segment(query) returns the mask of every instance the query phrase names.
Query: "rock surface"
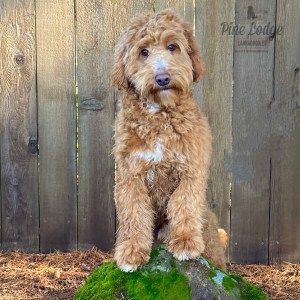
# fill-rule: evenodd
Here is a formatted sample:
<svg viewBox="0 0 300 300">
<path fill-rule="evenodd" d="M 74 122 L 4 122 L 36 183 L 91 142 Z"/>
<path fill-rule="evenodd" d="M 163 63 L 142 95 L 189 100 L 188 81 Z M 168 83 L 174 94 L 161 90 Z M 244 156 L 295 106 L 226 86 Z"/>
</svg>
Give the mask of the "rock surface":
<svg viewBox="0 0 300 300">
<path fill-rule="evenodd" d="M 152 250 L 150 262 L 135 272 L 129 273 L 122 272 L 112 261 L 103 263 L 100 267 L 96 268 L 93 272 L 87 279 L 85 284 L 79 288 L 74 297 L 75 300 L 122 299 L 145 300 L 184 300 L 191 299 L 195 300 L 206 299 L 248 299 L 254 300 L 266 299 L 265 294 L 258 288 L 244 280 L 239 276 L 231 275 L 216 268 L 208 261 L 202 257 L 188 261 L 177 261 L 163 246 L 158 246 Z"/>
</svg>

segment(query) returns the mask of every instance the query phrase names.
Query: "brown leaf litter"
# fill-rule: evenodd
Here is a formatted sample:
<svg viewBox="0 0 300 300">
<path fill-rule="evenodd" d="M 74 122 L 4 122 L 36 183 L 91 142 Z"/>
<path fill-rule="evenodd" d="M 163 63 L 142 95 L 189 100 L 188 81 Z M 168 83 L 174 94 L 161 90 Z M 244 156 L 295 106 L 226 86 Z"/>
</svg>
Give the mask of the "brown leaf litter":
<svg viewBox="0 0 300 300">
<path fill-rule="evenodd" d="M 93 269 L 104 261 L 111 258 L 111 255 L 95 249 L 85 251 L 76 251 L 67 253 L 57 252 L 49 254 L 27 254 L 20 252 L 12 252 L 6 253 L 0 252 L 0 299 L 4 300 L 41 299 L 71 299 L 76 289 L 82 284 Z M 296 264 L 284 263 L 285 264 L 268 266 L 258 265 L 240 265 L 232 264 L 227 266 L 229 271 L 243 276 L 250 281 L 260 286 L 269 295 L 269 299 L 283 300 L 296 300 L 300 299 L 300 264 Z"/>
</svg>

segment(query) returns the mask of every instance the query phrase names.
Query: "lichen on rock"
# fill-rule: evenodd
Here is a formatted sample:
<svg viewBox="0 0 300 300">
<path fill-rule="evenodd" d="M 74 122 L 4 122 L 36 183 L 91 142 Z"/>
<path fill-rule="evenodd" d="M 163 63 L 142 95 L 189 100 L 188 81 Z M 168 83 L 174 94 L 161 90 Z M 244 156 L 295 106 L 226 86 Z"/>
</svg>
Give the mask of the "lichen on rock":
<svg viewBox="0 0 300 300">
<path fill-rule="evenodd" d="M 137 300 L 163 300 L 218 299 L 242 299 L 261 300 L 266 299 L 265 294 L 258 288 L 250 284 L 240 277 L 228 274 L 216 268 L 204 258 L 200 257 L 195 260 L 185 261 L 177 261 L 163 246 L 157 246 L 152 251 L 150 260 L 146 265 L 131 273 L 125 273 L 118 268 L 113 261 L 103 263 L 100 267 L 96 268 L 88 278 L 83 286 L 79 288 L 74 297 L 74 300 L 85 300 L 89 299 L 94 300 L 128 299 Z"/>
</svg>

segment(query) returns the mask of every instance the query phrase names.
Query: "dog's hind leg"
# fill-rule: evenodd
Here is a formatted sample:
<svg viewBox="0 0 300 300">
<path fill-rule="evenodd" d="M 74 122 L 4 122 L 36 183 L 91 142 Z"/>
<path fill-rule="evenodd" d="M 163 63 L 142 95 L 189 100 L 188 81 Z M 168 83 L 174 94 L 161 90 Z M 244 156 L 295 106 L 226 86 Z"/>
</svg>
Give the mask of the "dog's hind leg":
<svg viewBox="0 0 300 300">
<path fill-rule="evenodd" d="M 212 261 L 213 264 L 223 269 L 226 269 L 226 259 L 225 252 L 227 244 L 227 234 L 224 230 L 219 228 L 217 219 L 214 213 L 209 209 L 207 209 L 207 213 L 205 215 L 206 219 L 203 225 L 203 237 L 205 246 L 205 250 L 203 256 Z"/>
</svg>

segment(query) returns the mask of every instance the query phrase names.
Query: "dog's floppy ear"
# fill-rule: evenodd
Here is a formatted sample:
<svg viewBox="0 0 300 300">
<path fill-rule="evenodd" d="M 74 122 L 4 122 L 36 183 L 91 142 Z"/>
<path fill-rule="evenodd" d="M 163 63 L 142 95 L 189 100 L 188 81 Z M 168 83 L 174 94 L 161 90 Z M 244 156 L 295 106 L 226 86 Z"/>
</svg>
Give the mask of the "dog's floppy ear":
<svg viewBox="0 0 300 300">
<path fill-rule="evenodd" d="M 119 42 L 116 47 L 114 61 L 111 74 L 111 84 L 119 89 L 126 89 L 128 86 L 127 80 L 125 74 L 125 64 L 124 60 L 126 49 L 125 50 L 125 45 L 121 42 Z"/>
<path fill-rule="evenodd" d="M 185 23 L 183 24 L 184 30 L 184 34 L 188 41 L 188 42 L 190 49 L 189 54 L 192 61 L 193 67 L 193 72 L 194 82 L 199 81 L 197 80 L 202 79 L 205 73 L 205 69 L 200 53 L 199 49 L 197 45 L 196 40 L 193 34 L 193 32 L 189 24 Z"/>
<path fill-rule="evenodd" d="M 116 46 L 115 50 L 114 63 L 112 68 L 111 79 L 111 84 L 119 89 L 126 89 L 130 88 L 130 83 L 127 77 L 126 78 L 125 65 L 127 53 L 130 49 L 130 45 L 134 39 L 136 34 L 141 27 L 148 21 L 151 15 L 149 14 L 142 14 L 131 19 L 128 26 L 124 30 L 121 34 L 119 41 Z"/>
</svg>

